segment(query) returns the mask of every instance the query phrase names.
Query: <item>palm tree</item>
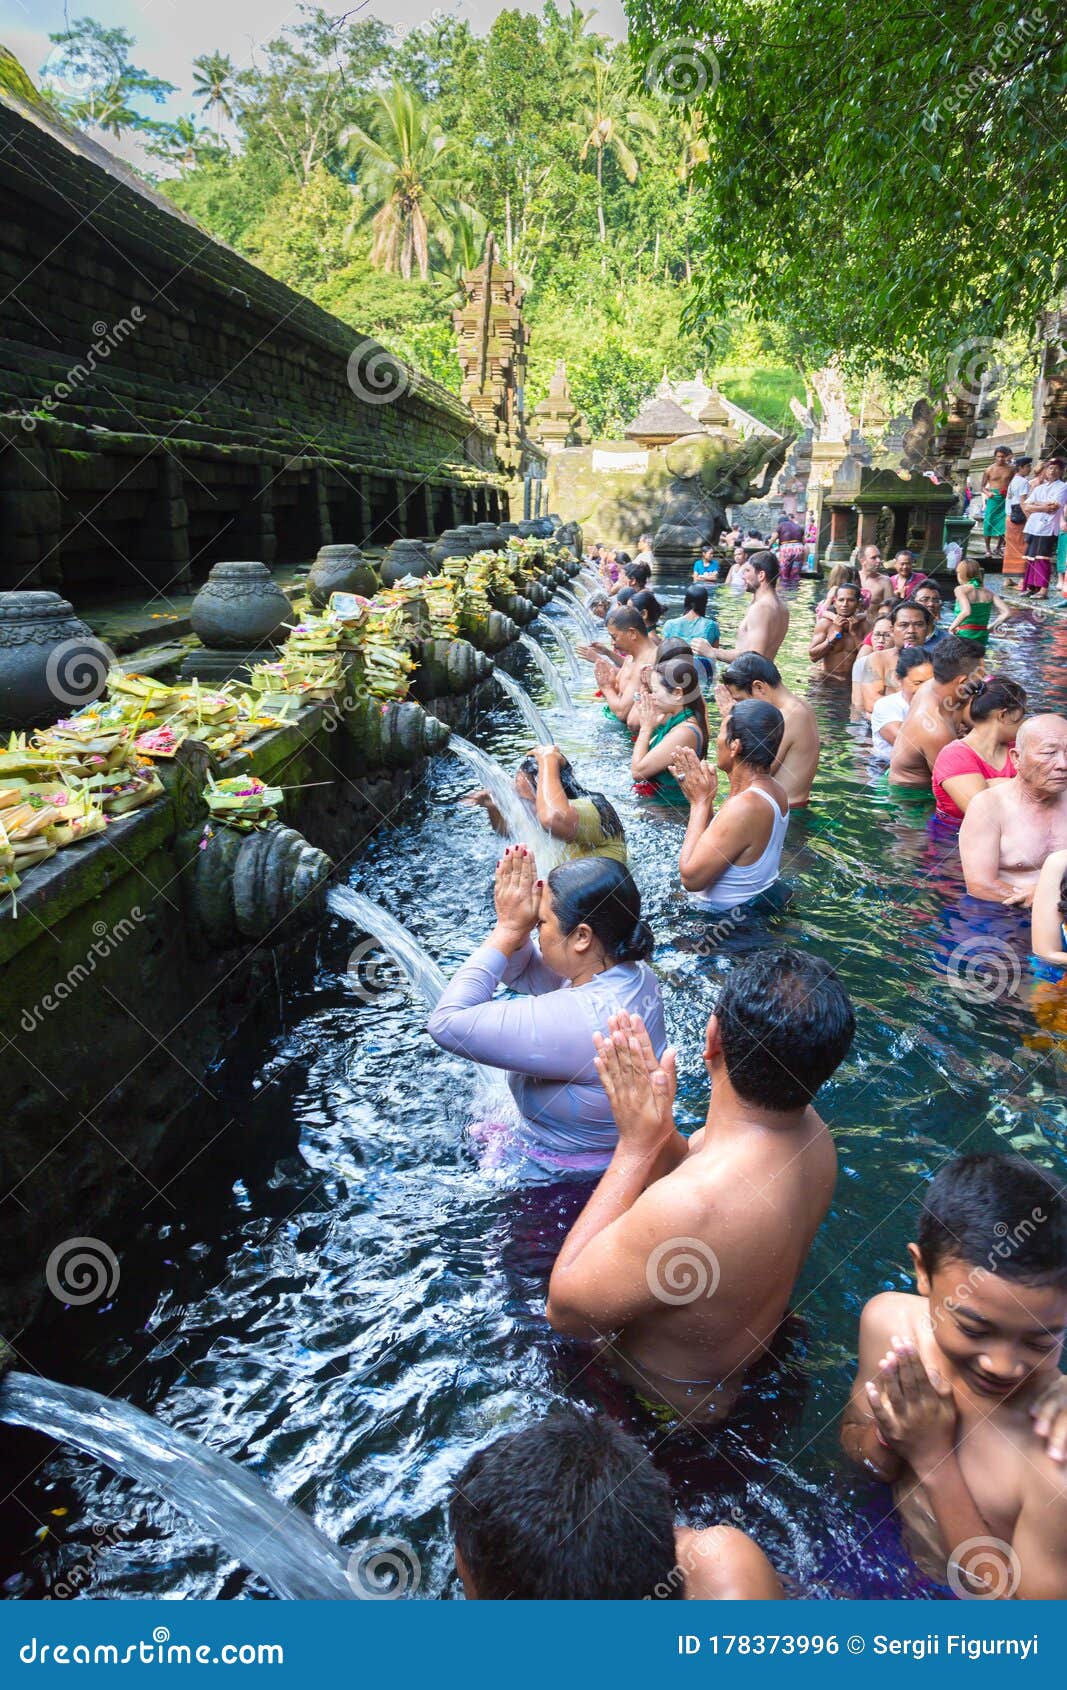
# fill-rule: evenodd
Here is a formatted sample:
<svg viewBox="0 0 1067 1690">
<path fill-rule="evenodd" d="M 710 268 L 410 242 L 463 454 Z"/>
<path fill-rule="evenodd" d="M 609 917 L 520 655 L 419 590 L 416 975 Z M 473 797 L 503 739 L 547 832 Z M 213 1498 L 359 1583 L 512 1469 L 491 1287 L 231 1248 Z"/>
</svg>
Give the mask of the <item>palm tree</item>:
<svg viewBox="0 0 1067 1690">
<path fill-rule="evenodd" d="M 638 160 L 629 143 L 641 134 L 652 135 L 657 131 L 655 121 L 650 112 L 628 104 L 628 89 L 612 65 L 599 57 L 593 57 L 590 65 L 593 81 L 590 101 L 583 105 L 577 119 L 570 121 L 569 126 L 581 142 L 579 157 L 583 164 L 591 152 L 595 153 L 597 185 L 597 209 L 600 242 L 606 243 L 606 226 L 604 214 L 603 171 L 605 153 L 611 153 L 628 183 L 634 183 L 639 172 Z"/>
<path fill-rule="evenodd" d="M 234 64 L 229 55 L 216 51 L 209 54 L 201 55 L 193 60 L 193 94 L 199 100 L 203 110 L 215 112 L 216 142 L 221 145 L 221 119 L 232 120 L 236 109 L 237 95 Z"/>
<path fill-rule="evenodd" d="M 431 240 L 436 237 L 447 255 L 451 250 L 455 210 L 456 184 L 448 173 L 448 140 L 428 108 L 413 90 L 396 83 L 389 89 L 377 93 L 369 130 L 352 124 L 339 137 L 351 160 L 361 167 L 359 186 L 361 198 L 373 213 L 371 262 L 408 280 L 415 269 L 424 281 L 429 275 Z"/>
<path fill-rule="evenodd" d="M 212 147 L 211 131 L 197 125 L 194 116 L 180 116 L 172 123 L 154 125 L 153 139 L 147 143 L 146 151 L 151 155 L 177 165 L 181 173 L 196 167 L 204 150 L 211 151 Z"/>
</svg>

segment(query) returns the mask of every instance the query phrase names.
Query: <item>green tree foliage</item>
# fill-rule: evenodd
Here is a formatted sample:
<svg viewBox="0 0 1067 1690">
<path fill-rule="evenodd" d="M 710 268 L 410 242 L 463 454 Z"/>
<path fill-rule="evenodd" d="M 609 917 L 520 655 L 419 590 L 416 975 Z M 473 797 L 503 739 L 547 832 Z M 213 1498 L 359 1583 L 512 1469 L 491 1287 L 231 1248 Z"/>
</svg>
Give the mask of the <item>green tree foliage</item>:
<svg viewBox="0 0 1067 1690">
<path fill-rule="evenodd" d="M 456 389 L 459 381 L 451 318 L 463 273 L 481 260 L 489 231 L 524 286 L 532 340 L 526 390 L 528 411 L 545 395 L 556 360 L 565 357 L 576 397 L 598 435 L 621 429 L 666 373 L 675 378 L 725 363 L 735 370 L 729 394 L 778 423 L 790 393 L 803 388 L 790 366 L 797 349 L 764 324 L 754 344 L 746 313 L 732 305 L 691 325 L 682 321 L 683 304 L 707 271 L 700 178 L 710 150 L 704 115 L 666 100 L 636 75 L 626 47 L 597 34 L 592 10 L 549 0 L 539 15 L 505 9 L 481 37 L 451 14 L 402 33 L 357 11 L 338 16 L 308 5 L 240 69 L 208 41 L 189 67 L 192 115 L 153 125 L 152 149 L 165 190 L 184 211 L 265 269 Z M 89 41 L 114 35 L 87 19 L 77 26 Z M 118 31 L 121 64 L 128 66 L 133 40 Z M 732 239 L 730 258 L 743 267 L 749 248 Z"/>
<path fill-rule="evenodd" d="M 1038 313 L 1059 297 L 1065 283 L 1060 145 L 1067 113 L 1067 47 L 1057 13 L 1045 5 L 1023 12 L 984 0 L 948 0 L 934 8 L 886 6 L 873 0 L 628 0 L 632 51 L 654 81 L 684 38 L 698 70 L 690 79 L 691 105 L 704 118 L 709 156 L 696 167 L 702 259 L 696 279 L 697 323 L 715 320 L 736 307 L 789 325 L 810 369 L 839 347 L 856 367 L 879 361 L 900 377 L 925 374 L 933 392 L 943 388 L 961 344 L 972 338 L 995 340 L 1019 325 L 1028 334 Z"/>
<path fill-rule="evenodd" d="M 45 93 L 71 122 L 118 137 L 128 130 L 152 130 L 152 120 L 136 108 L 135 101 L 146 99 L 159 104 L 176 88 L 133 64 L 129 55 L 136 41 L 124 28 L 107 28 L 89 16 L 49 36 L 53 49 L 42 71 Z"/>
</svg>

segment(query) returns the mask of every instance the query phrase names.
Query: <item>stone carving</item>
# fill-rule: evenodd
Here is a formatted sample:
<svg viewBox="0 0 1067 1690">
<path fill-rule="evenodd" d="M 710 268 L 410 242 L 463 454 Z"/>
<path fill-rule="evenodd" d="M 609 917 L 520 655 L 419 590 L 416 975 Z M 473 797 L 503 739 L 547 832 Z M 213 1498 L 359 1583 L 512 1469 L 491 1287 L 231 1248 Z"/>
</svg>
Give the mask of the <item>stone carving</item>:
<svg viewBox="0 0 1067 1690">
<path fill-rule="evenodd" d="M 845 397 L 843 381 L 839 367 L 834 359 L 822 369 L 813 373 L 811 383 L 821 407 L 820 439 L 846 442 L 850 439 L 854 423 Z"/>
<path fill-rule="evenodd" d="M 50 724 L 102 695 L 105 687 L 110 657 L 105 647 L 74 614 L 71 604 L 56 593 L 37 590 L 0 593 L 0 726 L 17 729 Z"/>
<path fill-rule="evenodd" d="M 425 712 L 418 703 L 407 701 L 382 706 L 378 701 L 369 701 L 346 711 L 344 719 L 347 733 L 356 742 L 366 767 L 409 768 L 424 757 L 442 749 L 451 735 L 447 726 Z"/>
<path fill-rule="evenodd" d="M 386 553 L 381 566 L 382 583 L 388 587 L 394 586 L 401 580 L 409 576 L 419 578 L 435 572 L 437 567 L 428 544 L 420 539 L 398 539 L 391 544 Z"/>
<path fill-rule="evenodd" d="M 277 944 L 284 937 L 291 937 L 294 929 L 310 927 L 323 918 L 326 888 L 331 866 L 330 859 L 292 828 L 277 824 L 245 835 L 220 827 L 196 854 L 188 881 L 190 911 L 202 939 L 214 948 L 225 948 L 245 942 Z"/>
<path fill-rule="evenodd" d="M 688 578 L 694 557 L 704 545 L 715 544 L 727 525 L 727 509 L 767 495 L 794 440 L 791 434 L 778 439 L 754 437 L 741 441 L 701 434 L 682 438 L 666 448 L 666 463 L 672 478 L 661 520 L 652 547 L 663 575 Z M 762 482 L 756 486 L 750 478 L 765 464 Z"/>
<path fill-rule="evenodd" d="M 934 468 L 932 450 L 936 427 L 936 415 L 929 400 L 922 396 L 913 406 L 910 425 L 903 434 L 901 464 L 907 470 L 920 469 L 925 470 Z"/>
<path fill-rule="evenodd" d="M 533 437 L 550 453 L 574 444 L 582 444 L 590 435 L 581 413 L 571 396 L 564 359 L 559 359 L 551 379 L 548 396 L 534 408 L 531 430 Z"/>
<path fill-rule="evenodd" d="M 497 460 L 511 473 L 518 470 L 522 457 L 522 399 L 530 334 L 524 322 L 521 309 L 525 295 L 514 273 L 498 261 L 495 240 L 489 235 L 482 264 L 462 277 L 466 303 L 452 314 L 462 372 L 461 395 L 481 426 L 495 438 Z"/>
<path fill-rule="evenodd" d="M 190 620 L 194 631 L 206 647 L 215 650 L 254 650 L 277 641 L 292 613 L 289 601 L 261 561 L 217 562 L 190 608 Z"/>
</svg>

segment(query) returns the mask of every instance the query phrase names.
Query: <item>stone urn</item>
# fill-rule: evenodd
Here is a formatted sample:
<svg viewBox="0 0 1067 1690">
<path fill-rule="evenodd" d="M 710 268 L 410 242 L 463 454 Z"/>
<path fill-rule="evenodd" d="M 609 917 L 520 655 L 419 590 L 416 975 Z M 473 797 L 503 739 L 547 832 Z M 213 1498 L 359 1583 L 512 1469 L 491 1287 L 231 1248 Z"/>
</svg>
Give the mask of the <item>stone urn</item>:
<svg viewBox="0 0 1067 1690">
<path fill-rule="evenodd" d="M 500 550 L 504 548 L 507 538 L 501 534 L 498 524 L 489 521 L 475 525 L 476 531 L 480 538 L 480 548 Z"/>
<path fill-rule="evenodd" d="M 454 527 L 443 531 L 431 550 L 431 558 L 439 568 L 448 557 L 469 557 L 480 548 L 479 542 L 467 527 Z"/>
<path fill-rule="evenodd" d="M 369 597 L 375 593 L 379 584 L 377 573 L 373 564 L 355 544 L 334 544 L 321 547 L 307 578 L 308 593 L 312 606 L 317 609 L 324 609 L 332 593 L 343 592 Z"/>
<path fill-rule="evenodd" d="M 0 592 L 0 724 L 5 728 L 26 728 L 49 725 L 100 697 L 105 689 L 111 656 L 107 649 L 74 614 L 71 604 L 54 592 L 36 590 Z"/>
<path fill-rule="evenodd" d="M 207 581 L 197 594 L 190 609 L 191 626 L 204 646 L 214 650 L 254 650 L 273 643 L 283 635 L 283 624 L 293 616 L 289 600 L 273 580 L 265 564 L 251 561 L 223 561 L 213 566 Z"/>
<path fill-rule="evenodd" d="M 437 567 L 429 546 L 422 540 L 401 538 L 393 542 L 386 551 L 381 566 L 381 578 L 385 587 L 391 587 L 407 576 L 419 578 L 435 572 Z"/>
</svg>

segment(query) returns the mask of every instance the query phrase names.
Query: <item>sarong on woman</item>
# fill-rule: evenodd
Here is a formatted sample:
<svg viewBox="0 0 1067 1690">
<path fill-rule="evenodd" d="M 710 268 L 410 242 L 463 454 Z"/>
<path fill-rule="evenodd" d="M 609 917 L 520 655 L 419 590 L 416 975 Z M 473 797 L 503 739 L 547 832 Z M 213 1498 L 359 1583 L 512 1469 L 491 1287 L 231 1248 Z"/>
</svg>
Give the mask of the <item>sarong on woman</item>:
<svg viewBox="0 0 1067 1690">
<path fill-rule="evenodd" d="M 1018 576 L 1024 573 L 1026 565 L 1024 524 L 1009 522 L 1005 526 L 1005 544 L 1002 562 L 1002 571 L 1004 575 Z"/>
</svg>

